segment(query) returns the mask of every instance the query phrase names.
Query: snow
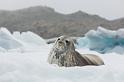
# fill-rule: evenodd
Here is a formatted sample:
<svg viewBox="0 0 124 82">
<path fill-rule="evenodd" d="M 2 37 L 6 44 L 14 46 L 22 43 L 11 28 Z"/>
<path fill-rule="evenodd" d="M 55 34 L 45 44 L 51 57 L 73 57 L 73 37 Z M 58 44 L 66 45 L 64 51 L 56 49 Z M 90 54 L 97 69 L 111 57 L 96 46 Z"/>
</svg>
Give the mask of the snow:
<svg viewBox="0 0 124 82">
<path fill-rule="evenodd" d="M 93 50 L 97 51 L 101 53 L 104 53 L 112 51 L 116 48 L 117 49 L 116 45 L 117 46 L 121 46 L 119 47 L 124 48 L 124 29 L 120 29 L 116 31 L 108 30 L 104 28 L 100 27 L 98 27 L 96 31 L 94 30 L 90 30 L 87 34 L 86 32 L 85 37 L 82 37 L 77 40 L 79 45 L 77 45 L 77 48 L 87 47 L 88 48 L 91 50 Z M 114 52 L 116 52 L 115 50 Z"/>
<path fill-rule="evenodd" d="M 124 53 L 120 53 L 119 54 L 112 51 L 114 51 L 118 49 L 118 48 L 123 52 L 123 48 L 121 46 L 117 46 L 109 53 L 104 54 L 104 55 L 99 53 L 95 51 L 92 51 L 86 47 L 76 49 L 77 51 L 83 54 L 87 54 L 87 53 L 91 54 L 95 54 L 101 57 L 105 63 L 105 65 L 99 66 L 93 66 L 73 67 L 67 67 L 69 68 L 63 67 L 59 67 L 56 65 L 52 65 L 47 63 L 47 58 L 52 46 L 51 44 L 49 45 L 48 46 L 42 38 L 38 38 L 39 36 L 34 39 L 35 38 L 35 34 L 33 34 L 30 32 L 24 32 L 24 35 L 18 32 L 13 33 L 13 35 L 6 29 L 1 27 L 2 31 L 0 29 L 0 34 L 2 34 L 2 36 L 0 38 L 1 43 L 7 39 L 8 41 L 5 42 L 9 45 L 12 44 L 14 44 L 10 47 L 6 46 L 6 48 L 1 45 L 0 46 L 0 82 L 92 82 L 123 82 L 124 80 L 124 68 L 123 70 L 124 64 L 124 55 L 119 55 Z M 17 44 L 21 44 L 19 46 L 15 45 L 15 43 Z M 83 41 L 86 42 L 87 44 L 87 41 Z M 120 35 L 122 34 L 120 33 L 119 33 Z M 27 36 L 29 35 L 30 37 Z M 36 40 L 36 45 L 35 43 Z M 30 35 L 31 33 L 31 37 Z M 38 46 L 39 44 L 39 48 Z M 21 49 L 20 47 L 21 45 Z"/>
</svg>

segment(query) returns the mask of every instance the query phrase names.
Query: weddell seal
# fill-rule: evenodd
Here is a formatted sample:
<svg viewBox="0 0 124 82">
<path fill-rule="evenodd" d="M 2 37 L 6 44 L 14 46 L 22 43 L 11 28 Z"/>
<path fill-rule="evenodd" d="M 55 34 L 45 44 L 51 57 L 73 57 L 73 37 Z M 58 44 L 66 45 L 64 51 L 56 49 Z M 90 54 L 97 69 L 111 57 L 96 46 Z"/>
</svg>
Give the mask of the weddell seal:
<svg viewBox="0 0 124 82">
<path fill-rule="evenodd" d="M 48 62 L 51 64 L 57 64 L 59 66 L 63 66 L 67 67 L 78 66 L 95 65 L 96 66 L 100 65 L 104 65 L 104 64 L 103 60 L 99 57 L 95 55 L 89 54 L 82 54 L 82 55 L 75 50 L 74 43 L 72 39 L 67 36 L 62 36 L 60 37 L 56 40 L 54 45 L 53 46 L 53 47 L 48 57 Z"/>
</svg>

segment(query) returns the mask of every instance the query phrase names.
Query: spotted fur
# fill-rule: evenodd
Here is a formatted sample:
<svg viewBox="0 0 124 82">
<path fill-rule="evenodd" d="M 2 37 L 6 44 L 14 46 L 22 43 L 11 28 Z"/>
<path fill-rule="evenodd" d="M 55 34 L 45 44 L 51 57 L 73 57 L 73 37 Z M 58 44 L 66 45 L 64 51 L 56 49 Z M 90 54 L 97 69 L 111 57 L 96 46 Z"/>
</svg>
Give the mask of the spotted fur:
<svg viewBox="0 0 124 82">
<path fill-rule="evenodd" d="M 95 66 L 102 65 L 104 64 L 103 60 L 99 57 L 95 55 L 89 54 L 82 54 L 82 55 L 75 50 L 74 43 L 72 39 L 67 36 L 62 36 L 60 37 L 56 40 L 52 49 L 48 57 L 48 62 L 51 64 L 57 64 L 59 66 L 63 66 L 67 67 L 78 66 L 95 65 Z"/>
</svg>

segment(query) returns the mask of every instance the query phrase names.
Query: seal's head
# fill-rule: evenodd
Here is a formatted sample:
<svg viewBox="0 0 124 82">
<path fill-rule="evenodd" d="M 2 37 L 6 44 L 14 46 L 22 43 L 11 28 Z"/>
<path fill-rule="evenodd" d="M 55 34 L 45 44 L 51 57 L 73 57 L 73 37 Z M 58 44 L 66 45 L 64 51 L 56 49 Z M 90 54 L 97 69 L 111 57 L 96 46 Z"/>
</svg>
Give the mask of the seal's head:
<svg viewBox="0 0 124 82">
<path fill-rule="evenodd" d="M 54 45 L 55 51 L 60 52 L 58 53 L 63 53 L 71 50 L 71 51 L 75 50 L 74 43 L 72 39 L 67 36 L 59 36 L 61 37 L 57 38 L 57 40 L 56 40 Z"/>
</svg>

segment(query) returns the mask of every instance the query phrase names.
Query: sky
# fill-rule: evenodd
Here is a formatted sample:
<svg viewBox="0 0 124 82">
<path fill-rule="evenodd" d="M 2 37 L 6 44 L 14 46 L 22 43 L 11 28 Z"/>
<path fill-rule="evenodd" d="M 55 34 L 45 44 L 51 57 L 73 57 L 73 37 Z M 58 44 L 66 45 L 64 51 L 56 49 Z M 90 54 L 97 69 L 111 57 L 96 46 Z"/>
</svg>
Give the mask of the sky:
<svg viewBox="0 0 124 82">
<path fill-rule="evenodd" d="M 67 14 L 75 12 L 79 10 L 83 11 L 84 12 L 88 12 L 86 13 L 93 14 L 100 15 L 100 16 L 110 20 L 117 19 L 123 17 L 124 17 L 124 0 L 0 0 L 0 9 L 3 10 L 12 10 L 25 8 L 33 6 L 39 6 L 39 5 L 43 6 L 47 6 L 55 9 L 55 11 L 58 11 L 56 12 Z"/>
</svg>

